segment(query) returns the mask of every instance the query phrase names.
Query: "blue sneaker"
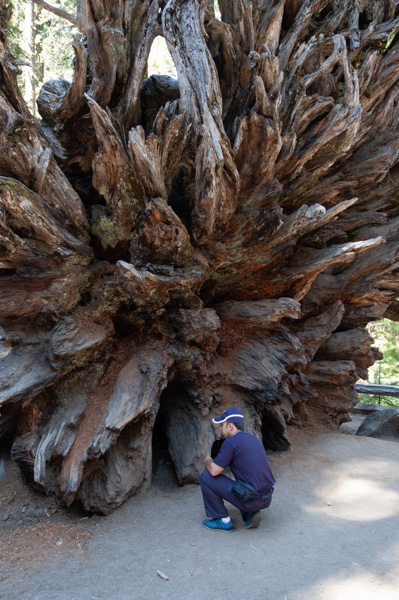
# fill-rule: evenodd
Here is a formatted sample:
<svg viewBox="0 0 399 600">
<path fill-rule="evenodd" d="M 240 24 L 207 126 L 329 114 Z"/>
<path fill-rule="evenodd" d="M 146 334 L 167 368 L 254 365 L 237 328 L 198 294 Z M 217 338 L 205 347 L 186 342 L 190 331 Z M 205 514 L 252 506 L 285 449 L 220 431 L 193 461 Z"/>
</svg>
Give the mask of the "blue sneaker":
<svg viewBox="0 0 399 600">
<path fill-rule="evenodd" d="M 258 528 L 261 521 L 261 515 L 260 511 L 257 511 L 253 513 L 250 512 L 246 513 L 245 525 L 247 529 L 249 529 Z"/>
<path fill-rule="evenodd" d="M 231 519 L 228 523 L 224 523 L 221 518 L 218 518 L 214 519 L 207 519 L 202 522 L 203 526 L 209 529 L 228 532 L 233 532 L 234 530 L 234 524 L 232 520 Z"/>
</svg>

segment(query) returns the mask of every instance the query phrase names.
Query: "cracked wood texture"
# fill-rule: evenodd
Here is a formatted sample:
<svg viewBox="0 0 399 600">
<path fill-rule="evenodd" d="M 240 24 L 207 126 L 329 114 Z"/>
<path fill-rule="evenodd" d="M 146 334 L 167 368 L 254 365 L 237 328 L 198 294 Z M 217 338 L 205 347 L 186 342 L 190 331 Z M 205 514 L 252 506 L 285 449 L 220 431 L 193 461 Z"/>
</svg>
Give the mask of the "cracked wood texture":
<svg viewBox="0 0 399 600">
<path fill-rule="evenodd" d="M 341 424 L 357 400 L 354 384 L 380 356 L 365 328 L 368 323 L 386 316 L 398 321 L 399 258 L 399 9 L 395 0 L 220 0 L 216 11 L 212 0 L 82 0 L 78 17 L 45 5 L 77 25 L 84 39 L 74 41 L 75 81 L 47 81 L 38 97 L 41 124 L 32 118 L 17 87 L 18 66 L 9 51 L 7 28 L 11 9 L 0 0 L 0 406 L 0 434 L 12 442 L 11 454 L 30 479 L 69 503 L 79 502 L 88 510 L 107 514 L 152 480 L 152 451 L 166 443 L 180 484 L 198 481 L 203 459 L 218 438 L 210 418 L 231 404 L 245 412 L 247 427 L 272 451 L 290 448 L 287 425 Z M 176 66 L 178 81 L 161 74 L 144 79 L 151 44 L 158 34 L 164 37 Z"/>
</svg>

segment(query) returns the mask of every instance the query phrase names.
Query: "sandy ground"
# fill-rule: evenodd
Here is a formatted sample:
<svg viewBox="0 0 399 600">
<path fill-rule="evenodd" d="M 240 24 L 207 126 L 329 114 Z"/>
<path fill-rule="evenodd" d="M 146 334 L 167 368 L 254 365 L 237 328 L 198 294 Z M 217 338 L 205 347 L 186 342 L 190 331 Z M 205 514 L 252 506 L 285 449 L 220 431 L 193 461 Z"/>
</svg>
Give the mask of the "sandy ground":
<svg viewBox="0 0 399 600">
<path fill-rule="evenodd" d="M 8 460 L 0 462 L 3 478 L 0 484 L 0 594 L 1 600 L 148 600 L 152 599 L 259 600 L 397 600 L 399 596 L 399 479 L 398 472 L 399 444 L 394 441 L 354 437 L 349 423 L 345 433 L 316 433 L 296 430 L 291 437 L 294 446 L 290 452 L 270 454 L 273 471 L 278 479 L 271 507 L 265 511 L 259 530 L 246 530 L 236 509 L 229 507 L 236 526 L 235 533 L 212 532 L 200 526 L 204 515 L 200 489 L 195 485 L 179 488 L 171 476 L 171 468 L 167 463 L 159 465 L 150 492 L 133 498 L 109 517 L 87 516 L 75 510 L 66 511 L 53 499 L 36 495 L 20 481 Z M 156 572 L 161 571 L 169 578 L 165 582 Z"/>
</svg>

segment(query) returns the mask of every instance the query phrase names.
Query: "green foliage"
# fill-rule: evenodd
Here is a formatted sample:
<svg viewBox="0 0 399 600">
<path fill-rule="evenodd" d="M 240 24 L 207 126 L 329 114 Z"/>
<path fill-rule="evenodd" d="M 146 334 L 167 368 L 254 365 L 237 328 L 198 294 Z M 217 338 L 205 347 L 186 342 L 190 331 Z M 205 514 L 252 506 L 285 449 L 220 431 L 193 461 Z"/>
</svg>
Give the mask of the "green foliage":
<svg viewBox="0 0 399 600">
<path fill-rule="evenodd" d="M 14 56 L 20 59 L 25 59 L 25 52 L 21 45 L 21 41 L 23 40 L 23 34 L 22 25 L 24 17 L 24 8 L 23 6 L 25 2 L 22 0 L 13 0 L 11 3 L 13 8 L 12 17 L 8 25 L 8 31 L 9 37 L 10 49 L 13 55 Z"/>
<path fill-rule="evenodd" d="M 367 328 L 370 334 L 373 338 L 375 344 L 384 355 L 382 360 L 377 361 L 373 366 L 369 368 L 369 383 L 385 385 L 399 385 L 399 347 L 398 343 L 399 337 L 399 323 L 385 319 L 369 324 Z M 390 406 L 399 407 L 399 398 L 384 396 L 361 394 L 361 401 L 372 404 L 381 404 Z"/>
<path fill-rule="evenodd" d="M 40 8 L 40 17 L 38 25 L 37 38 L 38 48 L 40 48 L 40 67 L 43 72 L 43 82 L 52 79 L 61 77 L 66 79 L 71 80 L 73 76 L 73 61 L 74 53 L 71 44 L 74 39 L 79 32 L 70 22 L 60 18 L 49 12 Z M 77 6 L 77 0 L 56 0 L 52 2 L 54 6 L 61 7 L 70 14 L 76 14 Z"/>
<path fill-rule="evenodd" d="M 22 67 L 23 72 L 19 79 L 20 88 L 33 113 L 36 114 L 35 100 L 44 82 L 50 79 L 64 78 L 70 80 L 73 76 L 73 60 L 74 54 L 71 43 L 79 32 L 71 23 L 36 5 L 27 0 L 11 0 L 13 12 L 8 28 L 11 53 L 28 64 Z M 77 0 L 53 0 L 52 4 L 72 14 L 76 14 L 77 8 Z M 30 23 L 26 18 L 28 6 L 32 6 L 32 18 Z M 27 83 L 28 77 L 31 83 L 32 91 L 31 98 Z"/>
<path fill-rule="evenodd" d="M 384 49 L 384 53 L 387 52 L 388 49 L 392 44 L 395 38 L 398 33 L 398 31 L 395 31 L 389 38 Z"/>
<path fill-rule="evenodd" d="M 378 384 L 395 385 L 399 385 L 399 348 L 398 344 L 399 334 L 399 323 L 385 319 L 369 324 L 368 329 L 369 333 L 373 337 L 375 345 L 381 350 L 384 356 L 383 360 L 377 361 L 369 370 L 369 381 Z"/>
<path fill-rule="evenodd" d="M 388 396 L 380 395 L 382 396 L 366 394 L 361 393 L 363 394 L 359 394 L 361 403 L 377 405 L 389 406 L 390 407 L 399 408 L 399 398 Z"/>
</svg>

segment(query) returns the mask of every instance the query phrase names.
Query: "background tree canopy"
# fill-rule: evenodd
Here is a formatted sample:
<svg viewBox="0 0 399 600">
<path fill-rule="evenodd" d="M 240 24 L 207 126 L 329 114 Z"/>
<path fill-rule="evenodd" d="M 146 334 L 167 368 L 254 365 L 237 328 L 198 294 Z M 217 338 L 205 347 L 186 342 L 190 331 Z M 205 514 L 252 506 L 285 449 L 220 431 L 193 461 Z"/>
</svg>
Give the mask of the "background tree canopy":
<svg viewBox="0 0 399 600">
<path fill-rule="evenodd" d="M 374 340 L 375 344 L 383 354 L 383 359 L 377 361 L 368 369 L 368 382 L 376 384 L 394 385 L 399 387 L 399 347 L 398 343 L 399 337 L 399 323 L 387 319 L 383 319 L 369 324 L 367 328 Z M 362 402 L 371 403 L 377 403 L 386 405 L 399 407 L 399 398 L 361 394 Z"/>
<path fill-rule="evenodd" d="M 36 104 L 38 93 L 44 82 L 53 79 L 63 78 L 72 81 L 74 69 L 73 64 L 74 52 L 71 44 L 73 40 L 79 33 L 72 23 L 53 14 L 47 10 L 30 1 L 24 0 L 12 0 L 13 13 L 9 24 L 10 40 L 10 46 L 13 54 L 27 64 L 22 67 L 23 74 L 19 78 L 19 83 L 29 107 L 36 117 L 38 116 Z M 55 0 L 52 4 L 76 15 L 78 2 L 74 0 Z"/>
</svg>

